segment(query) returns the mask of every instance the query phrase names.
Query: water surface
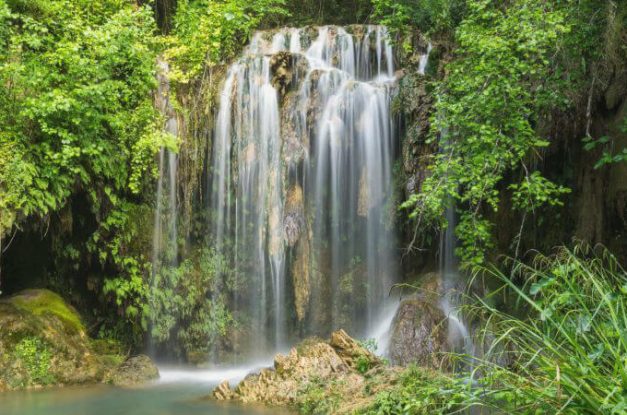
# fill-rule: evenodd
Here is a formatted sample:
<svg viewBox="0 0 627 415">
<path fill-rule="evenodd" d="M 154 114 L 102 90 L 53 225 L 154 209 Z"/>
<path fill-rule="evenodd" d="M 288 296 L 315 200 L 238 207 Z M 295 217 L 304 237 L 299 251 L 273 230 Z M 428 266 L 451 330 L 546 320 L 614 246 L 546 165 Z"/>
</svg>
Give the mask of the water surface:
<svg viewBox="0 0 627 415">
<path fill-rule="evenodd" d="M 158 383 L 135 389 L 123 389 L 105 385 L 52 389 L 47 390 L 0 393 L 0 414 L 5 415 L 151 415 L 234 415 L 255 414 L 262 415 L 288 413 L 273 409 L 266 409 L 258 407 L 223 404 L 207 399 L 214 385 L 203 383 Z"/>
</svg>

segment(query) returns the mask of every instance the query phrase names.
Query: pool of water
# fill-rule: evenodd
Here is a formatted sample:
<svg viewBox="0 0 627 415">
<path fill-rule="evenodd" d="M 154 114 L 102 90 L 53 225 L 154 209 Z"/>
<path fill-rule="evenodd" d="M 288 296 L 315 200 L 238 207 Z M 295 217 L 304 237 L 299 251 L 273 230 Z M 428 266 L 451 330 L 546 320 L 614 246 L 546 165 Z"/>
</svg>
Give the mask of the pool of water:
<svg viewBox="0 0 627 415">
<path fill-rule="evenodd" d="M 266 408 L 231 404 L 221 404 L 208 398 L 213 388 L 217 384 L 216 377 L 203 372 L 162 371 L 162 380 L 136 389 L 125 389 L 104 385 L 84 387 L 71 387 L 54 389 L 0 393 L 0 415 L 201 415 L 233 415 L 256 414 L 260 415 L 279 414 L 289 414 L 289 412 Z M 233 380 L 239 377 L 240 373 L 235 373 Z"/>
</svg>

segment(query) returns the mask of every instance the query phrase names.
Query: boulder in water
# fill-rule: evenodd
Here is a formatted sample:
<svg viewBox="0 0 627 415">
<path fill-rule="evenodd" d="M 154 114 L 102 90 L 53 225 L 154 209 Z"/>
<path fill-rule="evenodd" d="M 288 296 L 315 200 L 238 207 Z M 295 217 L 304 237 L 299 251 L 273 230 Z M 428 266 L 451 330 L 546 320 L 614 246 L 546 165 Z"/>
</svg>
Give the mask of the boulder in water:
<svg viewBox="0 0 627 415">
<path fill-rule="evenodd" d="M 158 369 L 152 360 L 148 356 L 142 355 L 137 355 L 139 356 L 130 357 L 108 376 L 107 382 L 117 386 L 121 386 L 128 387 L 137 386 L 142 384 L 159 378 L 159 373 Z"/>
</svg>

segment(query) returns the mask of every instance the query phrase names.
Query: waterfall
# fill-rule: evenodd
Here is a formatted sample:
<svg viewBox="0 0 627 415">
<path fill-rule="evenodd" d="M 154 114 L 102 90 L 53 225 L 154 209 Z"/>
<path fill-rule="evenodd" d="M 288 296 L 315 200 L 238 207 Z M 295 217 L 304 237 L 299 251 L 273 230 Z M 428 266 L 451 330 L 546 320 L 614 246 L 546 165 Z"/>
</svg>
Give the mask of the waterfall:
<svg viewBox="0 0 627 415">
<path fill-rule="evenodd" d="M 432 50 L 432 45 L 429 41 L 428 45 L 426 54 L 425 54 L 420 57 L 419 64 L 418 73 L 424 75 L 428 64 L 430 54 Z"/>
<path fill-rule="evenodd" d="M 171 266 L 176 266 L 178 262 L 177 225 L 177 181 L 178 157 L 176 153 L 161 146 L 158 157 L 158 177 L 155 202 L 156 207 L 154 216 L 153 235 L 152 268 L 151 285 L 155 283 L 155 275 L 161 271 L 162 267 Z M 170 87 L 168 78 L 169 68 L 167 62 L 160 60 L 158 64 L 158 87 L 155 99 L 157 108 L 166 120 L 164 127 L 165 132 L 174 136 L 178 136 L 178 123 L 175 111 L 170 101 Z M 155 355 L 153 338 L 149 335 L 149 351 L 151 355 Z M 154 324 L 151 320 L 151 331 Z M 154 304 L 150 305 L 154 308 Z"/>
<path fill-rule="evenodd" d="M 446 214 L 447 226 L 442 236 L 440 247 L 440 267 L 442 282 L 443 295 L 440 301 L 440 307 L 448 319 L 448 340 L 449 344 L 455 351 L 464 353 L 470 356 L 474 356 L 474 345 L 467 326 L 459 310 L 460 304 L 461 291 L 465 289 L 465 287 L 458 269 L 459 265 L 455 252 L 457 241 L 455 234 L 455 228 L 457 223 L 457 219 L 454 204 L 446 208 Z"/>
<path fill-rule="evenodd" d="M 220 96 L 220 104 L 216 119 L 209 176 L 210 190 L 210 242 L 216 251 L 233 260 L 235 280 L 223 285 L 232 287 L 232 311 L 243 330 L 248 333 L 247 354 L 282 348 L 289 341 L 310 334 L 326 335 L 333 329 L 341 327 L 362 335 L 372 327 L 382 311 L 388 293 L 397 276 L 392 203 L 392 167 L 398 152 L 397 136 L 391 113 L 392 100 L 396 92 L 394 54 L 386 28 L 379 26 L 356 26 L 349 29 L 332 26 L 316 28 L 292 29 L 256 33 L 244 53 L 229 69 Z"/>
</svg>

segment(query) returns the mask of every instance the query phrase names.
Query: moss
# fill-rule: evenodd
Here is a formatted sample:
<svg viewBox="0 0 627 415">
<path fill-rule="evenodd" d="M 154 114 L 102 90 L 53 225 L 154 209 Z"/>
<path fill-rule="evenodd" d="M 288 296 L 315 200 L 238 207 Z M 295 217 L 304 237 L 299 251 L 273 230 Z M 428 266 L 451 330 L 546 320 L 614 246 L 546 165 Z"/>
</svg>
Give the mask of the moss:
<svg viewBox="0 0 627 415">
<path fill-rule="evenodd" d="M 76 333 L 84 332 L 85 328 L 80 319 L 80 317 L 72 307 L 66 304 L 64 300 L 58 295 L 50 291 L 38 289 L 36 290 L 27 290 L 9 299 L 9 302 L 17 308 L 37 316 L 48 314 L 52 314 L 59 318 L 63 323 L 65 327 L 69 332 Z"/>
<path fill-rule="evenodd" d="M 124 355 L 123 347 L 120 341 L 113 339 L 106 338 L 108 339 L 95 339 L 91 341 L 91 345 L 94 352 L 99 355 Z"/>
</svg>

